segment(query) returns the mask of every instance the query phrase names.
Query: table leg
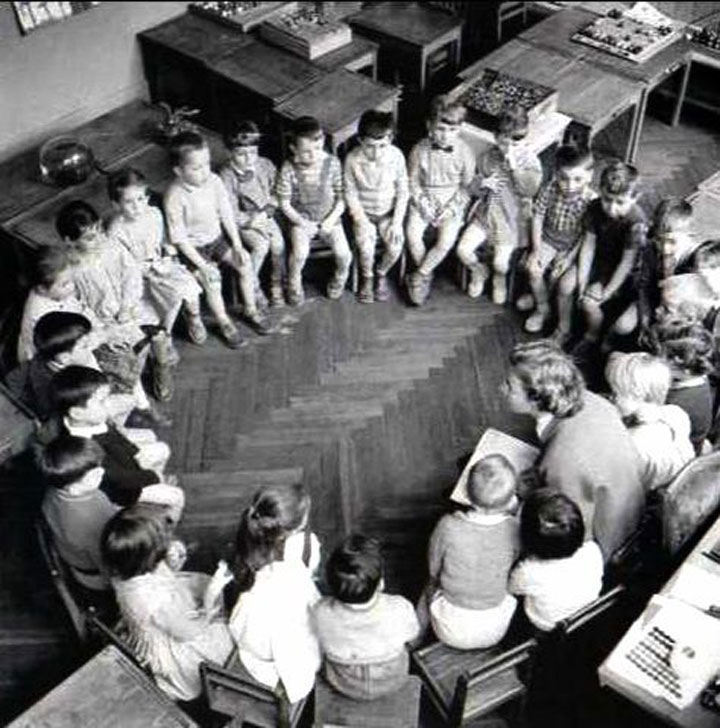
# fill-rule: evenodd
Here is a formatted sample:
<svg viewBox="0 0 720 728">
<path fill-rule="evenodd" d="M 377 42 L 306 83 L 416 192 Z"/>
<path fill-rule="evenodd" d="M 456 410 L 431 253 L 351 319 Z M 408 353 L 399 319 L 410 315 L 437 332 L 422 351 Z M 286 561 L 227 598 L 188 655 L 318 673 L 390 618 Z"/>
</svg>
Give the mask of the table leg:
<svg viewBox="0 0 720 728">
<path fill-rule="evenodd" d="M 647 104 L 649 93 L 647 88 L 642 91 L 639 99 L 635 106 L 631 126 L 631 130 L 626 151 L 625 161 L 629 163 L 633 163 L 635 159 L 639 145 Z"/>
<path fill-rule="evenodd" d="M 461 35 L 459 35 L 456 40 L 454 44 L 455 52 L 455 72 L 457 73 L 458 69 L 460 69 L 461 65 L 461 56 L 462 44 Z"/>
<path fill-rule="evenodd" d="M 686 94 L 690 73 L 692 60 L 688 59 L 684 69 L 679 92 L 676 102 L 671 122 L 671 126 L 675 127 L 678 125 L 684 100 Z"/>
<path fill-rule="evenodd" d="M 424 50 L 421 54 L 420 75 L 420 92 L 424 93 L 425 89 L 426 77 L 426 67 L 428 55 Z"/>
</svg>

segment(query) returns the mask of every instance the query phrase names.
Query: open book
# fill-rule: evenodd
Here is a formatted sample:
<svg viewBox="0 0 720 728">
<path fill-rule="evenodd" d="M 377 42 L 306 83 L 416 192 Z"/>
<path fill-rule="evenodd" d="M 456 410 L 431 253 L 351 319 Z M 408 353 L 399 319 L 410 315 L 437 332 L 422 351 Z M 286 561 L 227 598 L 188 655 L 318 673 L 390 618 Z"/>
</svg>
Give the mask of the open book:
<svg viewBox="0 0 720 728">
<path fill-rule="evenodd" d="M 450 497 L 453 501 L 465 505 L 470 505 L 466 488 L 469 471 L 474 464 L 483 457 L 493 454 L 500 454 L 505 456 L 514 467 L 519 474 L 533 466 L 539 454 L 539 450 L 525 442 L 493 428 L 488 428 L 481 437 L 471 457 L 460 476 Z"/>
</svg>

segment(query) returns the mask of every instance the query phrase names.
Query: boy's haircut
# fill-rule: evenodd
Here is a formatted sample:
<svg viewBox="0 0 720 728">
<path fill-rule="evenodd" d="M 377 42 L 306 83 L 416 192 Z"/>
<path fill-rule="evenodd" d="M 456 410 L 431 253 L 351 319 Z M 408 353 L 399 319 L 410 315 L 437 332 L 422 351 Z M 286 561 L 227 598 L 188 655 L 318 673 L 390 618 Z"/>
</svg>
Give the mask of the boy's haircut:
<svg viewBox="0 0 720 728">
<path fill-rule="evenodd" d="M 295 144 L 299 139 L 303 138 L 315 140 L 324 135 L 320 122 L 314 117 L 308 116 L 304 116 L 297 119 L 292 126 L 289 138 L 290 144 Z"/>
<path fill-rule="evenodd" d="M 526 109 L 518 105 L 514 105 L 506 108 L 501 115 L 498 121 L 498 134 L 505 136 L 524 136 L 528 133 L 529 127 L 529 118 Z"/>
<path fill-rule="evenodd" d="M 443 122 L 449 124 L 457 125 L 461 124 L 465 117 L 467 112 L 466 107 L 459 102 L 452 100 L 446 95 L 440 95 L 433 98 L 431 102 L 428 120 L 431 123 Z"/>
<path fill-rule="evenodd" d="M 607 381 L 615 395 L 623 396 L 649 403 L 661 405 L 665 403 L 671 385 L 672 377 L 671 369 L 665 361 L 646 352 L 626 353 L 614 352 L 610 357 L 606 366 L 605 375 Z"/>
<path fill-rule="evenodd" d="M 364 112 L 360 118 L 358 125 L 358 135 L 360 138 L 381 139 L 388 135 L 392 136 L 394 128 L 394 121 L 392 112 L 382 112 L 375 110 L 369 110 Z"/>
<path fill-rule="evenodd" d="M 712 240 L 704 243 L 697 249 L 693 255 L 695 269 L 699 271 L 705 268 L 715 268 L 720 267 L 720 240 Z"/>
<path fill-rule="evenodd" d="M 327 563 L 326 572 L 328 586 L 332 595 L 340 601 L 349 604 L 360 604 L 368 602 L 376 592 L 382 578 L 382 559 L 379 541 L 360 534 L 351 534 L 332 553 Z"/>
<path fill-rule="evenodd" d="M 33 331 L 33 341 L 38 357 L 44 361 L 51 361 L 60 354 L 71 351 L 79 339 L 88 334 L 91 329 L 91 322 L 81 314 L 70 312 L 56 311 L 45 314 L 38 320 Z"/>
<path fill-rule="evenodd" d="M 639 178 L 639 174 L 637 168 L 622 161 L 617 160 L 609 163 L 602 171 L 599 183 L 600 191 L 615 195 L 620 195 L 631 194 L 635 192 Z"/>
<path fill-rule="evenodd" d="M 554 161 L 555 170 L 568 169 L 579 167 L 589 169 L 593 163 L 593 158 L 590 150 L 586 147 L 573 144 L 563 144 L 557 150 Z"/>
<path fill-rule="evenodd" d="M 200 133 L 193 131 L 183 131 L 172 137 L 169 149 L 170 162 L 172 167 L 182 166 L 188 154 L 195 151 L 199 151 L 208 147 L 206 139 Z"/>
<path fill-rule="evenodd" d="M 501 454 L 492 454 L 478 460 L 470 469 L 467 482 L 467 492 L 469 499 L 474 505 L 487 511 L 501 512 L 510 505 L 516 492 L 517 474 L 515 469 L 506 457 Z"/>
<path fill-rule="evenodd" d="M 224 143 L 229 150 L 239 147 L 253 147 L 258 146 L 261 137 L 261 133 L 259 127 L 254 121 L 248 119 L 244 119 L 237 122 L 231 132 L 227 133 L 224 137 Z"/>
<path fill-rule="evenodd" d="M 543 488 L 531 494 L 524 502 L 521 514 L 521 539 L 525 553 L 542 559 L 557 559 L 572 556 L 584 543 L 585 529 L 582 513 L 574 501 L 563 494 Z"/>
<path fill-rule="evenodd" d="M 170 522 L 159 509 L 152 509 L 141 504 L 119 511 L 105 526 L 101 540 L 101 551 L 103 560 L 111 575 L 124 580 L 153 571 L 159 562 L 165 557 L 170 537 Z"/>
<path fill-rule="evenodd" d="M 692 217 L 693 211 L 692 205 L 688 202 L 679 198 L 665 198 L 657 206 L 653 214 L 651 234 L 653 236 L 665 234 L 671 231 L 674 225 L 681 221 L 689 220 Z"/>
<path fill-rule="evenodd" d="M 75 254 L 71 247 L 63 242 L 56 245 L 46 247 L 35 264 L 35 280 L 36 284 L 46 287 L 51 287 L 59 274 L 73 265 Z"/>
<path fill-rule="evenodd" d="M 582 374 L 571 358 L 554 343 L 548 340 L 534 341 L 515 345 L 510 355 L 510 363 L 521 382 L 530 401 L 534 402 L 541 412 L 547 412 L 559 417 L 570 417 L 582 408 L 585 383 Z"/>
<path fill-rule="evenodd" d="M 101 387 L 109 384 L 109 380 L 104 373 L 92 368 L 76 365 L 71 365 L 58 372 L 51 380 L 51 388 L 55 405 L 63 415 L 71 408 L 78 406 L 84 406 L 92 395 Z"/>
<path fill-rule="evenodd" d="M 100 219 L 98 213 L 91 205 L 84 201 L 80 200 L 73 200 L 62 207 L 60 211 L 56 214 L 55 223 L 56 232 L 64 240 L 77 241 L 85 231 L 97 224 Z"/>
<path fill-rule="evenodd" d="M 715 349 L 713 335 L 695 316 L 670 315 L 659 318 L 653 327 L 653 332 L 657 341 L 657 354 L 661 356 L 672 365 L 698 375 L 705 374 L 714 369 Z"/>
<path fill-rule="evenodd" d="M 76 437 L 69 434 L 62 434 L 36 452 L 36 463 L 46 485 L 61 488 L 78 481 L 89 471 L 102 465 L 103 459 L 103 451 L 99 444 L 89 438 Z"/>
<path fill-rule="evenodd" d="M 140 171 L 134 168 L 126 167 L 111 174 L 108 180 L 108 195 L 111 201 L 115 202 L 119 202 L 123 190 L 134 186 L 147 187 L 147 183 L 145 175 Z"/>
</svg>

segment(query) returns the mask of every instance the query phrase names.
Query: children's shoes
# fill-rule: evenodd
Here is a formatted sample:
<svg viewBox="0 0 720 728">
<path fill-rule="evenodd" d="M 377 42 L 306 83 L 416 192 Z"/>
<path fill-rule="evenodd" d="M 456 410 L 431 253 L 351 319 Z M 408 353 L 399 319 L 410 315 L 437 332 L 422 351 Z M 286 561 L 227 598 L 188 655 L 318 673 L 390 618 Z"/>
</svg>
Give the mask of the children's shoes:
<svg viewBox="0 0 720 728">
<path fill-rule="evenodd" d="M 535 303 L 534 297 L 531 293 L 527 293 L 520 296 L 515 303 L 517 310 L 524 312 L 531 311 Z"/>
<path fill-rule="evenodd" d="M 376 276 L 375 287 L 375 300 L 382 302 L 389 300 L 390 296 L 390 293 L 387 281 L 387 276 L 379 274 Z"/>
<path fill-rule="evenodd" d="M 344 281 L 338 280 L 335 276 L 332 281 L 328 284 L 327 289 L 327 297 L 332 300 L 337 300 L 341 298 L 345 286 Z"/>
<path fill-rule="evenodd" d="M 504 305 L 507 301 L 507 285 L 504 278 L 495 277 L 493 281 L 492 302 L 498 305 Z"/>
<path fill-rule="evenodd" d="M 187 324 L 187 330 L 188 336 L 191 342 L 197 345 L 203 344 L 207 338 L 207 330 L 200 315 L 196 314 L 188 317 Z"/>
<path fill-rule="evenodd" d="M 172 397 L 174 393 L 174 380 L 172 370 L 169 365 L 155 365 L 153 372 L 153 391 L 155 396 L 158 401 L 169 401 Z"/>
<path fill-rule="evenodd" d="M 255 312 L 245 314 L 245 319 L 253 329 L 257 333 L 262 336 L 267 335 L 273 332 L 273 328 L 265 316 L 258 311 L 253 311 Z"/>
<path fill-rule="evenodd" d="M 525 331 L 529 333 L 537 333 L 541 332 L 545 324 L 545 317 L 540 311 L 536 311 L 526 319 L 524 326 Z"/>
<path fill-rule="evenodd" d="M 279 284 L 273 284 L 271 287 L 271 296 L 270 303 L 271 307 L 275 308 L 279 308 L 284 307 L 285 303 L 282 286 Z"/>
<path fill-rule="evenodd" d="M 373 278 L 364 278 L 361 284 L 360 289 L 358 293 L 358 301 L 361 303 L 374 303 L 373 284 Z"/>
<path fill-rule="evenodd" d="M 475 299 L 480 297 L 484 289 L 487 278 L 483 271 L 471 269 L 470 272 L 470 280 L 468 286 L 468 293 L 469 297 Z"/>
<path fill-rule="evenodd" d="M 305 299 L 304 292 L 302 286 L 303 285 L 295 286 L 290 285 L 288 288 L 288 303 L 292 306 L 299 306 L 304 303 Z"/>
<path fill-rule="evenodd" d="M 425 275 L 417 271 L 409 276 L 408 287 L 408 294 L 411 301 L 414 305 L 419 306 L 423 305 L 426 301 L 429 295 L 432 281 L 432 275 Z"/>
<path fill-rule="evenodd" d="M 229 321 L 220 323 L 220 329 L 226 344 L 229 348 L 236 349 L 244 345 L 246 342 L 241 336 L 238 330 L 233 323 Z"/>
</svg>

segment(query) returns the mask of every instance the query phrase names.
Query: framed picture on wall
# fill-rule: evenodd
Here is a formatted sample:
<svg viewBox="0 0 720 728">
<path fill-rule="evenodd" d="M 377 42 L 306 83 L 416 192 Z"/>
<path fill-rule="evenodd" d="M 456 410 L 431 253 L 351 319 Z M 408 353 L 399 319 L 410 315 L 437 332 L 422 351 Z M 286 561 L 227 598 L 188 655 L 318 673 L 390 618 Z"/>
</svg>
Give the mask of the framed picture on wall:
<svg viewBox="0 0 720 728">
<path fill-rule="evenodd" d="M 39 2 L 24 0 L 11 2 L 21 31 L 21 33 L 27 34 L 41 27 L 60 21 L 101 4 L 99 1 L 73 2 Z"/>
</svg>

